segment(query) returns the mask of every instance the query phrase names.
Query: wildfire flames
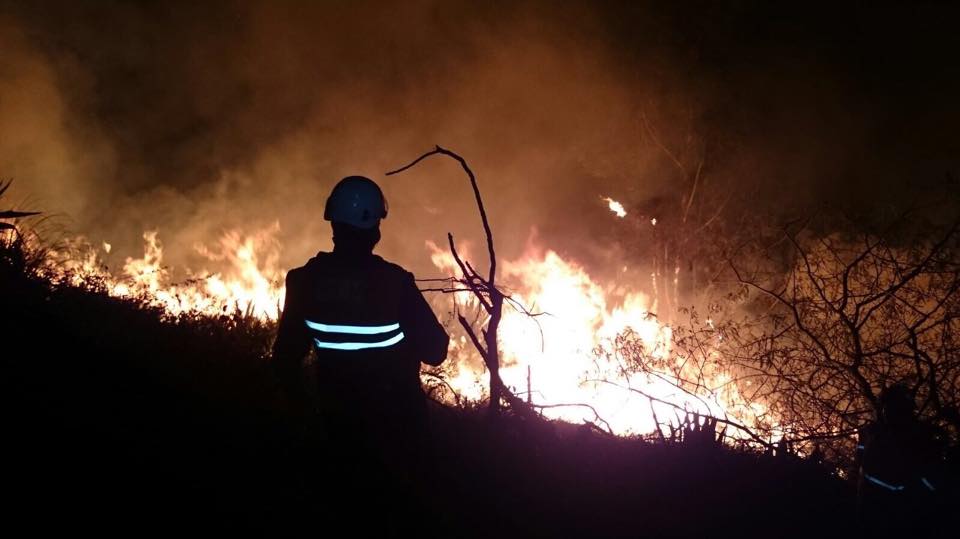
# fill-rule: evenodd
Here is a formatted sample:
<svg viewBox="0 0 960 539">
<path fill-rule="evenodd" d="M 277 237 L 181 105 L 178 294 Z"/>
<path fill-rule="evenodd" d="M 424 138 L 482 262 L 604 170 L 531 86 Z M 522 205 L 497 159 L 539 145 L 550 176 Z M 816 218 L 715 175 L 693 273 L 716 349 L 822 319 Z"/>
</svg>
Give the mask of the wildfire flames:
<svg viewBox="0 0 960 539">
<path fill-rule="evenodd" d="M 110 296 L 141 298 L 175 316 L 184 313 L 194 313 L 213 316 L 228 313 L 240 313 L 266 320 L 276 320 L 282 308 L 284 273 L 278 266 L 279 244 L 275 237 L 280 228 L 276 225 L 253 234 L 245 235 L 236 230 L 225 233 L 213 248 L 202 245 L 195 246 L 196 252 L 204 258 L 228 269 L 221 272 L 187 271 L 188 278 L 181 282 L 173 282 L 169 268 L 163 265 L 164 250 L 157 231 L 144 232 L 144 253 L 142 258 L 126 258 L 120 275 L 113 275 L 99 253 L 81 238 L 68 242 L 64 249 L 50 252 L 45 272 L 55 281 L 65 281 L 76 285 L 98 283 Z M 103 241 L 103 252 L 108 255 L 112 249 L 109 243 Z"/>
<path fill-rule="evenodd" d="M 501 280 L 513 299 L 510 305 L 521 305 L 529 311 L 506 307 L 501 324 L 502 378 L 519 396 L 542 408 L 544 416 L 560 420 L 600 422 L 617 434 L 654 432 L 656 412 L 661 422 L 677 417 L 677 407 L 749 423 L 764 412 L 762 405 L 746 403 L 721 371 L 702 373 L 714 387 L 726 387 L 716 394 L 692 394 L 679 390 L 670 374 L 626 374 L 615 357 L 614 339 L 628 330 L 640 339 L 651 358 L 671 359 L 671 329 L 651 314 L 656 308 L 646 295 L 613 283 L 599 284 L 580 266 L 552 251 L 531 244 L 521 258 L 502 262 Z M 116 276 L 107 269 L 102 256 L 111 252 L 110 243 L 102 243 L 102 253 L 79 239 L 67 249 L 52 253 L 46 270 L 51 278 L 78 284 L 97 282 L 111 296 L 144 298 L 172 315 L 195 313 L 210 315 L 238 313 L 274 321 L 282 308 L 284 270 L 278 266 L 280 246 L 276 236 L 280 228 L 276 225 L 250 235 L 234 231 L 224 234 L 214 246 L 195 245 L 196 252 L 225 270 L 215 272 L 187 270 L 188 280 L 173 283 L 170 270 L 163 265 L 164 251 L 158 231 L 144 232 L 144 252 L 142 258 L 127 258 Z M 481 400 L 486 393 L 486 371 L 465 337 L 451 339 L 448 383 L 463 398 Z M 451 276 L 458 272 L 451 254 L 428 242 L 434 266 Z M 453 295 L 458 310 L 477 310 L 471 295 Z M 665 406 L 629 390 L 630 386 L 675 406 Z M 612 210 L 622 206 L 608 198 Z"/>
<path fill-rule="evenodd" d="M 626 373 L 617 358 L 615 338 L 628 331 L 640 339 L 650 358 L 682 360 L 671 356 L 672 330 L 650 313 L 654 307 L 646 295 L 611 284 L 604 286 L 596 282 L 583 268 L 553 252 L 531 245 L 521 258 L 503 263 L 503 280 L 507 282 L 514 302 L 527 310 L 505 308 L 500 327 L 502 359 L 500 374 L 505 383 L 534 404 L 548 406 L 541 410 L 546 417 L 576 422 L 603 420 L 613 432 L 620 434 L 645 434 L 655 431 L 654 411 L 662 423 L 675 418 L 678 407 L 694 412 L 733 419 L 750 424 L 765 413 L 763 406 L 745 401 L 723 371 L 705 372 L 706 386 L 723 388 L 721 392 L 688 393 L 678 388 L 677 380 L 667 373 Z M 476 399 L 484 397 L 483 373 L 475 369 L 461 369 L 452 384 L 461 394 Z M 428 242 L 434 264 L 442 271 L 457 274 L 457 265 L 451 254 Z M 451 343 L 451 353 L 456 359 L 470 353 L 469 343 L 465 338 Z M 473 295 L 457 297 L 458 309 L 470 311 L 477 308 Z M 645 394 L 676 406 L 653 402 L 628 388 L 640 389 Z"/>
</svg>

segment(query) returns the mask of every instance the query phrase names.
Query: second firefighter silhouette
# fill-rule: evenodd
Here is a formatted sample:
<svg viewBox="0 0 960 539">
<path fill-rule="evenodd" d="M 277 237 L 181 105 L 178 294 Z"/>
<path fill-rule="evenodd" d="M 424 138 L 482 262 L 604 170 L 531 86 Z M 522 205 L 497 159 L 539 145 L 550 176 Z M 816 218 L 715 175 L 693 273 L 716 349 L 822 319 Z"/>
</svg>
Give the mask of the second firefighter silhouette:
<svg viewBox="0 0 960 539">
<path fill-rule="evenodd" d="M 449 337 L 417 287 L 412 273 L 373 254 L 373 249 L 380 239 L 380 221 L 387 216 L 387 203 L 378 185 L 367 177 L 353 176 L 342 179 L 335 187 L 326 202 L 324 218 L 332 223 L 334 252 L 320 252 L 303 266 L 292 270 L 287 274 L 285 303 L 274 348 L 274 363 L 291 394 L 298 391 L 303 360 L 312 345 L 316 354 L 315 370 L 322 415 L 334 432 L 344 425 L 353 432 L 358 428 L 387 435 L 421 430 L 426 408 L 419 376 L 420 362 L 438 366 L 446 358 Z"/>
<path fill-rule="evenodd" d="M 904 384 L 895 384 L 882 391 L 879 400 L 880 408 L 877 419 L 862 430 L 858 447 L 860 464 L 859 491 L 860 515 L 863 535 L 869 537 L 931 537 L 939 526 L 938 507 L 940 500 L 939 493 L 944 487 L 941 470 L 943 463 L 944 449 L 940 433 L 917 417 L 914 393 Z"/>
</svg>

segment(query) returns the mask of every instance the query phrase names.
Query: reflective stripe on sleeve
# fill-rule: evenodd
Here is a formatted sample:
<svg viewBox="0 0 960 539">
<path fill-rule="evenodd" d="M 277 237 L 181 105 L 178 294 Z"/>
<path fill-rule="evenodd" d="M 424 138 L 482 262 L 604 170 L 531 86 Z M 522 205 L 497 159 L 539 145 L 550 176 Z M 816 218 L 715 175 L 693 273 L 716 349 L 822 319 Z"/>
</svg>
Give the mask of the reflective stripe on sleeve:
<svg viewBox="0 0 960 539">
<path fill-rule="evenodd" d="M 877 485 L 892 491 L 900 491 L 904 490 L 904 486 L 900 485 L 893 485 L 885 482 L 877 478 L 867 474 L 865 474 L 865 478 L 869 481 Z"/>
<path fill-rule="evenodd" d="M 399 342 L 404 338 L 404 334 L 401 332 L 391 338 L 383 341 L 373 342 L 326 342 L 315 338 L 314 342 L 317 348 L 341 350 L 360 350 L 364 349 L 388 347 Z"/>
</svg>

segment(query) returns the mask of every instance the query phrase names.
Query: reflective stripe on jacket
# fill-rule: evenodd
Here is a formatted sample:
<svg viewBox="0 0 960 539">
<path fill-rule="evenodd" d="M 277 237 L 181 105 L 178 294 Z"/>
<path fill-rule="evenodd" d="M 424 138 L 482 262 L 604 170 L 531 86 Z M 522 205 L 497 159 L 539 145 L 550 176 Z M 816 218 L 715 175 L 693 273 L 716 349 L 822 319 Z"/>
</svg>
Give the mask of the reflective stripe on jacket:
<svg viewBox="0 0 960 539">
<path fill-rule="evenodd" d="M 419 363 L 439 365 L 446 357 L 449 338 L 416 285 L 412 274 L 376 255 L 350 256 L 333 253 L 320 253 L 306 264 L 287 273 L 285 303 L 274 347 L 274 361 L 289 368 L 299 365 L 311 346 L 316 350 L 319 383 L 328 379 L 330 387 L 361 382 L 375 390 L 378 384 L 395 389 L 419 389 Z"/>
</svg>

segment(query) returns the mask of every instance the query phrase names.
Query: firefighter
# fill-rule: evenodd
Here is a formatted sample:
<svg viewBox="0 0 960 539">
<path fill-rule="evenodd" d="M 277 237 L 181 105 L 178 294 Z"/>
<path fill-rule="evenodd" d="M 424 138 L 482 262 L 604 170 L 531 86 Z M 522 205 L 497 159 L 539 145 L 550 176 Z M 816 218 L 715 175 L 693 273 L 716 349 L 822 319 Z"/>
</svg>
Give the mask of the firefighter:
<svg viewBox="0 0 960 539">
<path fill-rule="evenodd" d="M 350 176 L 337 183 L 326 201 L 324 219 L 332 223 L 334 251 L 320 252 L 303 266 L 287 273 L 285 301 L 273 350 L 272 363 L 287 394 L 300 403 L 305 382 L 303 362 L 311 347 L 316 352 L 313 366 L 320 419 L 328 446 L 339 458 L 367 463 L 371 455 L 393 466 L 404 466 L 406 460 L 415 459 L 425 434 L 426 402 L 419 382 L 420 362 L 436 366 L 446 359 L 449 337 L 416 285 L 412 274 L 372 253 L 380 238 L 380 221 L 387 217 L 388 204 L 378 184 L 366 177 Z"/>
<path fill-rule="evenodd" d="M 935 430 L 919 420 L 916 415 L 914 393 L 904 384 L 896 384 L 885 389 L 880 395 L 878 418 L 861 431 L 858 446 L 859 465 L 858 492 L 861 527 L 864 537 L 925 536 L 937 526 L 938 489 L 942 488 L 940 470 L 943 460 L 941 441 Z"/>
</svg>

